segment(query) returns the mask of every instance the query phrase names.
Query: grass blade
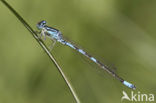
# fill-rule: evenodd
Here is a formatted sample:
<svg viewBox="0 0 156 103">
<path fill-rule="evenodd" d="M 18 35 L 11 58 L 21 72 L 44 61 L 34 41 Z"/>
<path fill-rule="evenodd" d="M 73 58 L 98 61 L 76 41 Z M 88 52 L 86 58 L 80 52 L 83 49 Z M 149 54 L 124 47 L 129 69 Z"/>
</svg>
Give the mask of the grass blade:
<svg viewBox="0 0 156 103">
<path fill-rule="evenodd" d="M 42 38 L 41 40 L 37 34 L 25 20 L 14 10 L 16 9 L 12 9 L 14 8 L 8 4 L 10 3 L 8 3 L 4 0 L 1 0 L 4 5 L 13 13 L 24 26 L 32 35 L 40 45 L 42 48 L 44 50 L 51 60 L 55 65 L 62 77 L 66 83 L 68 87 L 70 90 L 70 91 L 74 98 L 77 103 L 80 103 L 80 101 L 76 93 L 68 79 L 62 70 L 62 69 L 58 64 L 53 55 L 52 55 L 47 47 L 42 40 Z"/>
</svg>

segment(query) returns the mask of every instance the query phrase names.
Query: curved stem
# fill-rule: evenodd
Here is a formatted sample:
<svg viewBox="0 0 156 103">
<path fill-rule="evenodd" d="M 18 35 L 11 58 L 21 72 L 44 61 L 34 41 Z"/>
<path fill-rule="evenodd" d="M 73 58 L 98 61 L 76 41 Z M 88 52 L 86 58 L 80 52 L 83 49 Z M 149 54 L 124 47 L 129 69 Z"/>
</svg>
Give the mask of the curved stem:
<svg viewBox="0 0 156 103">
<path fill-rule="evenodd" d="M 77 95 L 68 79 L 62 70 L 63 69 L 59 66 L 54 57 L 50 52 L 46 45 L 44 43 L 39 37 L 37 34 L 30 26 L 16 11 L 4 0 L 1 0 L 4 5 L 13 13 L 24 26 L 26 29 L 27 27 L 27 29 L 32 35 L 40 45 L 42 48 L 44 50 L 51 60 L 55 65 L 62 77 L 66 83 L 68 87 L 70 90 L 70 91 L 74 98 L 77 103 L 80 103 L 80 101 Z"/>
</svg>

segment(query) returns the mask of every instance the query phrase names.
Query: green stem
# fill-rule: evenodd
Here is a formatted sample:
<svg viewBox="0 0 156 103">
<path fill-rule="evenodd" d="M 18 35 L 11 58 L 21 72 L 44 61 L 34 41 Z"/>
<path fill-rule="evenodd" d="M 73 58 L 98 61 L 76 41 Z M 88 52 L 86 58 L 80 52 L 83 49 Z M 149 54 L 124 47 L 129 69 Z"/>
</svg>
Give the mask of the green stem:
<svg viewBox="0 0 156 103">
<path fill-rule="evenodd" d="M 68 87 L 70 90 L 70 91 L 74 98 L 77 103 L 80 103 L 80 101 L 77 95 L 68 79 L 62 70 L 63 69 L 59 66 L 54 57 L 50 52 L 46 45 L 44 43 L 39 37 L 37 34 L 30 26 L 16 11 L 9 5 L 10 4 L 5 1 L 5 0 L 1 0 L 4 5 L 13 13 L 24 26 L 26 29 L 27 27 L 27 29 L 32 35 L 40 45 L 42 48 L 44 50 L 51 60 L 55 65 L 62 77 L 66 83 Z"/>
</svg>

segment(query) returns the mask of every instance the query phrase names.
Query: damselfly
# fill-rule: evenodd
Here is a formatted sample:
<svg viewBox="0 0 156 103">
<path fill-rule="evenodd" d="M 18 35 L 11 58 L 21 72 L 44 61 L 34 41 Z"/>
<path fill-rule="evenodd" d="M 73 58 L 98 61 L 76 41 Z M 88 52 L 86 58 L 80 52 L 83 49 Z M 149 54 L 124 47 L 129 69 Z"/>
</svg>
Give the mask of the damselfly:
<svg viewBox="0 0 156 103">
<path fill-rule="evenodd" d="M 123 84 L 128 87 L 132 89 L 133 89 L 137 88 L 132 84 L 126 81 L 119 76 L 113 71 L 101 62 L 100 61 L 96 59 L 92 56 L 86 52 L 82 49 L 79 48 L 70 42 L 64 39 L 61 32 L 58 30 L 54 28 L 50 27 L 46 25 L 46 21 L 42 20 L 44 21 L 42 21 L 37 24 L 37 27 L 40 31 L 41 29 L 41 36 L 45 36 L 43 37 L 46 38 L 46 36 L 53 40 L 54 42 L 53 46 L 56 42 L 56 41 L 61 43 L 62 44 L 70 47 L 77 51 L 88 58 L 95 63 L 100 66 L 100 67 L 111 75 L 118 80 Z"/>
</svg>

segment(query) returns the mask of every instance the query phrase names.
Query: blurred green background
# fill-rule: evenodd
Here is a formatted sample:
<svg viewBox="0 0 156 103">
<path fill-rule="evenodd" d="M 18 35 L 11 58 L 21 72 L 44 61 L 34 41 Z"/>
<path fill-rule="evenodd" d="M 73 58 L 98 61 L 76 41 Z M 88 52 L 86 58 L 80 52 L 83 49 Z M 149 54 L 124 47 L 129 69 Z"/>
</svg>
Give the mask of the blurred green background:
<svg viewBox="0 0 156 103">
<path fill-rule="evenodd" d="M 146 94 L 156 94 L 156 28 L 156 0 L 7 0 L 36 31 L 36 23 L 42 20 L 46 20 L 50 26 L 58 28 L 64 35 L 66 37 L 86 50 L 98 59 L 108 65 L 115 65 L 117 74 L 118 74 L 126 80 L 135 84 L 137 88 L 134 92 L 136 93 L 140 92 Z M 46 54 L 32 36 L 10 11 L 0 2 L 0 103 L 75 103 L 75 102 L 66 85 L 54 64 L 50 60 Z M 99 67 L 81 55 L 70 48 L 57 43 L 52 52 L 56 59 L 71 82 L 79 97 L 82 103 L 120 103 L 123 89 L 130 96 L 131 90 L 124 86 L 118 81 L 104 71 L 101 71 Z M 125 99 L 123 103 L 132 103 L 126 100 Z"/>
</svg>

